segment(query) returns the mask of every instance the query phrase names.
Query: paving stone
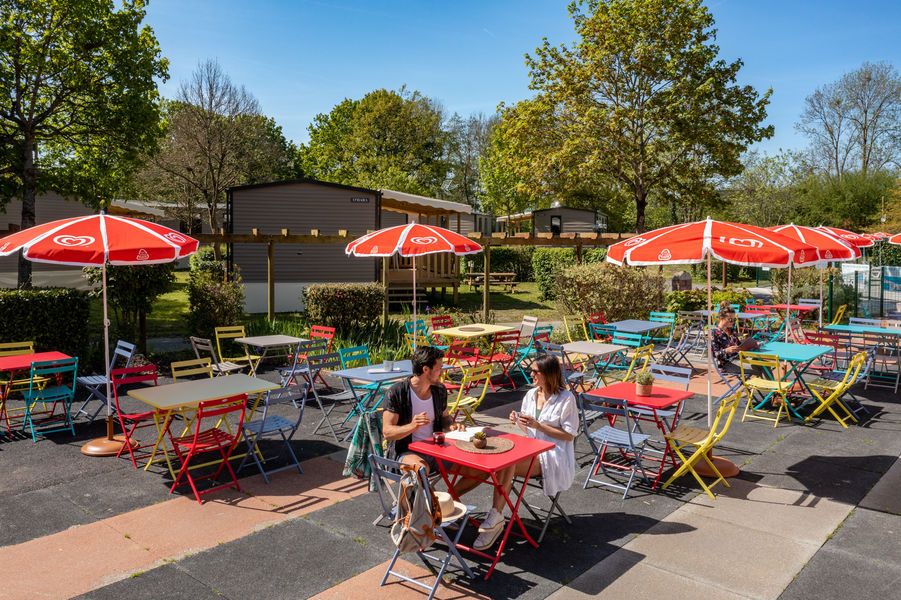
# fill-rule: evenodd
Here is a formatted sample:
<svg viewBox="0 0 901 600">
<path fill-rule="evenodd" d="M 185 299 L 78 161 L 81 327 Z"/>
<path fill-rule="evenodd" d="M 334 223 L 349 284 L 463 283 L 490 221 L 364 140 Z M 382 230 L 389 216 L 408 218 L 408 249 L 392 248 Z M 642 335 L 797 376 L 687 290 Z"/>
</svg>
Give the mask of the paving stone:
<svg viewBox="0 0 901 600">
<path fill-rule="evenodd" d="M 901 515 L 901 494 L 897 491 L 901 489 L 901 461 L 896 460 L 893 465 L 873 487 L 866 496 L 860 503 L 860 507 L 891 513 L 897 515 Z"/>
<path fill-rule="evenodd" d="M 224 600 L 223 596 L 218 592 L 185 572 L 170 564 L 144 572 L 78 596 L 73 600 L 121 600 L 125 597 L 129 600 L 159 600 L 163 598 L 190 598 L 194 600 Z"/>
<path fill-rule="evenodd" d="M 864 559 L 872 560 L 879 564 L 889 564 L 901 569 L 901 544 L 898 540 L 901 535 L 901 516 L 864 509 L 857 507 L 826 542 L 824 549 L 837 552 L 852 554 Z"/>
<path fill-rule="evenodd" d="M 897 597 L 899 584 L 901 586 L 901 567 L 882 563 L 875 559 L 867 559 L 856 556 L 824 549 L 817 553 L 802 572 L 797 576 L 779 597 L 780 600 L 808 600 L 813 597 L 822 600 L 846 600 L 850 598 L 888 598 Z"/>
<path fill-rule="evenodd" d="M 3 525 L 0 529 L 0 547 L 21 543 L 58 532 L 73 526 L 89 523 L 94 519 L 80 508 L 68 500 L 62 497 L 54 489 L 44 489 L 13 495 L 0 495 L 0 521 Z"/>
</svg>

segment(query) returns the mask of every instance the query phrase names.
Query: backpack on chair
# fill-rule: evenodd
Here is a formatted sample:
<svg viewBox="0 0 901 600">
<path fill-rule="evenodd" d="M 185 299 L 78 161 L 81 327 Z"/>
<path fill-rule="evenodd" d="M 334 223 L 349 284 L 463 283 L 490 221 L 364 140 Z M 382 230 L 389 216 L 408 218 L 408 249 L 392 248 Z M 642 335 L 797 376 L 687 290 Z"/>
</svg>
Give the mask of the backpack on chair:
<svg viewBox="0 0 901 600">
<path fill-rule="evenodd" d="M 429 490 L 430 497 L 426 496 L 420 475 L 413 467 L 405 465 L 401 467 L 404 471 L 398 484 L 395 507 L 395 518 L 391 531 L 392 540 L 401 553 L 415 552 L 429 548 L 436 538 L 434 529 L 441 524 L 442 520 L 439 502 L 433 491 Z"/>
</svg>

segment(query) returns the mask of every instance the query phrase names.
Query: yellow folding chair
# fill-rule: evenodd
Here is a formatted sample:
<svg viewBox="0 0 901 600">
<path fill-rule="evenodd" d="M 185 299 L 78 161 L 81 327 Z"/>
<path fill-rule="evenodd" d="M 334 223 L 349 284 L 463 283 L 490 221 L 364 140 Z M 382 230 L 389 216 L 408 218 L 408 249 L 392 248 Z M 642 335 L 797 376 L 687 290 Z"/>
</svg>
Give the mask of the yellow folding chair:
<svg viewBox="0 0 901 600">
<path fill-rule="evenodd" d="M 172 375 L 173 381 L 177 382 L 179 377 L 187 377 L 195 375 L 205 375 L 212 379 L 213 375 L 213 370 L 210 357 L 172 362 L 170 366 Z"/>
<path fill-rule="evenodd" d="M 489 386 L 492 369 L 491 364 L 472 367 L 465 367 L 461 369 L 463 376 L 456 398 L 448 409 L 455 421 L 460 412 L 464 413 L 463 423 L 468 422 L 475 425 L 473 414 L 478 408 L 485 396 Z M 482 386 L 481 392 L 476 395 L 471 392 L 480 385 Z"/>
<path fill-rule="evenodd" d="M 432 345 L 427 336 L 419 334 L 405 333 L 404 338 L 407 349 L 412 353 L 414 350 L 414 339 L 416 347 L 427 347 Z"/>
<path fill-rule="evenodd" d="M 784 379 L 784 375 L 781 363 L 777 355 L 750 354 L 746 352 L 740 352 L 741 377 L 743 386 L 747 394 L 747 401 L 742 418 L 742 423 L 750 413 L 751 417 L 774 422 L 774 427 L 778 426 L 779 421 L 784 413 L 788 415 L 788 396 L 792 386 L 792 382 Z M 778 408 L 774 417 L 764 416 L 757 414 L 772 415 L 772 411 L 755 406 L 754 393 L 759 393 L 764 397 L 756 404 L 761 404 L 769 397 L 774 397 L 778 399 Z M 754 367 L 759 367 L 764 373 L 768 373 L 773 379 L 769 379 L 757 375 L 748 377 L 747 373 L 752 371 Z"/>
<path fill-rule="evenodd" d="M 34 341 L 23 341 L 21 342 L 12 342 L 0 343 L 0 357 L 11 356 L 34 353 Z M 28 389 L 30 384 L 30 379 L 26 371 L 26 376 L 17 378 L 11 375 L 9 379 L 0 378 L 0 393 L 5 389 L 7 394 L 24 391 Z M 39 376 L 35 378 L 35 383 L 41 388 L 46 384 L 48 378 Z"/>
<path fill-rule="evenodd" d="M 839 399 L 843 396 L 850 386 L 855 383 L 861 370 L 867 359 L 867 352 L 861 352 L 854 355 L 842 380 L 838 381 L 822 378 L 818 378 L 808 383 L 810 390 L 820 403 L 805 419 L 805 423 L 826 411 L 833 415 L 844 428 L 848 428 L 846 421 L 851 420 L 856 423 L 858 419 L 853 414 Z M 833 405 L 839 407 L 846 415 L 843 419 L 832 409 Z"/>
<path fill-rule="evenodd" d="M 832 321 L 828 324 L 833 325 L 841 324 L 840 323 L 847 309 L 847 305 L 844 304 L 839 306 L 834 315 Z"/>
<path fill-rule="evenodd" d="M 587 330 L 587 326 L 585 323 L 585 317 L 580 315 L 563 315 L 562 317 L 565 331 L 569 342 L 588 340 L 589 338 Z M 574 340 L 572 333 L 572 327 L 582 328 L 581 329 L 583 336 L 580 340 Z"/>
<path fill-rule="evenodd" d="M 662 486 L 665 490 L 674 481 L 689 472 L 711 498 L 715 498 L 710 488 L 720 482 L 729 487 L 728 483 L 710 458 L 714 446 L 724 437 L 730 426 L 742 395 L 742 391 L 738 391 L 721 402 L 710 429 L 703 429 L 681 425 L 665 437 L 671 448 L 682 464 Z M 702 458 L 717 477 L 711 484 L 707 485 L 695 469 L 695 464 Z M 693 447 L 694 451 L 687 458 L 683 452 L 687 447 Z"/>
<path fill-rule="evenodd" d="M 246 337 L 245 328 L 242 324 L 237 326 L 224 326 L 215 328 L 215 336 L 218 354 L 219 357 L 222 362 L 243 363 L 250 365 L 254 362 L 260 359 L 260 355 L 250 354 L 247 346 L 244 346 L 245 352 L 244 356 L 228 357 L 223 353 L 222 344 L 223 340 L 231 340 Z"/>
<path fill-rule="evenodd" d="M 650 344 L 636 348 L 628 368 L 613 370 L 608 369 L 600 374 L 605 386 L 615 382 L 620 382 L 629 381 L 638 373 L 644 371 L 647 367 L 653 356 L 654 345 Z"/>
</svg>

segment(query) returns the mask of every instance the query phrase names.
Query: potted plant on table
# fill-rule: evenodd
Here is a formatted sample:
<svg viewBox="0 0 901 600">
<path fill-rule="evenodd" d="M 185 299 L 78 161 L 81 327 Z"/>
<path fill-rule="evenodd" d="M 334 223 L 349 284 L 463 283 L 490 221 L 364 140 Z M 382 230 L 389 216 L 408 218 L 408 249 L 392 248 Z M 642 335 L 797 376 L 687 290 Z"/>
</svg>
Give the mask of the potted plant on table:
<svg viewBox="0 0 901 600">
<path fill-rule="evenodd" d="M 648 396 L 652 395 L 652 387 L 655 380 L 654 376 L 649 371 L 642 371 L 635 376 L 636 392 L 636 396 Z"/>
<path fill-rule="evenodd" d="M 488 435 L 483 431 L 481 431 L 476 433 L 472 436 L 471 441 L 476 449 L 484 449 L 487 445 L 487 441 Z"/>
</svg>

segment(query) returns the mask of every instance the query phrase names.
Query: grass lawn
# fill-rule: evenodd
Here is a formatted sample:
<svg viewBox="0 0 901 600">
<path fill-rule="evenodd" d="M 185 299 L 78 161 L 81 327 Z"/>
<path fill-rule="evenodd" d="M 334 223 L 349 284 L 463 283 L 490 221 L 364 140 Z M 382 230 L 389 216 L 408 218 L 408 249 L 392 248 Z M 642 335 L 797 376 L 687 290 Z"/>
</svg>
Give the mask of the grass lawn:
<svg viewBox="0 0 901 600">
<path fill-rule="evenodd" d="M 147 316 L 147 327 L 148 337 L 179 337 L 191 335 L 187 330 L 186 319 L 188 308 L 188 295 L 187 291 L 188 271 L 179 271 L 175 273 L 176 281 L 173 291 L 163 295 L 157 299 L 152 312 Z M 92 331 L 102 331 L 102 300 L 98 297 L 91 300 L 91 313 L 90 320 Z M 114 329 L 116 324 L 115 316 L 110 308 L 110 319 Z"/>
<path fill-rule="evenodd" d="M 516 293 L 494 292 L 490 293 L 490 309 L 496 321 L 501 322 L 519 322 L 524 314 L 536 316 L 542 321 L 553 320 L 560 320 L 560 313 L 553 301 L 543 301 L 539 299 L 538 284 L 533 282 L 526 282 L 518 284 Z M 470 287 L 464 284 L 459 289 L 457 308 L 465 312 L 480 312 L 482 308 L 482 291 L 469 291 Z M 442 314 L 442 308 L 452 306 L 452 295 L 449 291 L 443 302 L 439 294 L 432 298 L 425 298 L 419 304 L 419 311 L 425 314 L 426 306 L 429 310 L 429 314 Z M 404 317 L 404 312 L 391 313 L 393 317 L 400 319 Z"/>
</svg>

